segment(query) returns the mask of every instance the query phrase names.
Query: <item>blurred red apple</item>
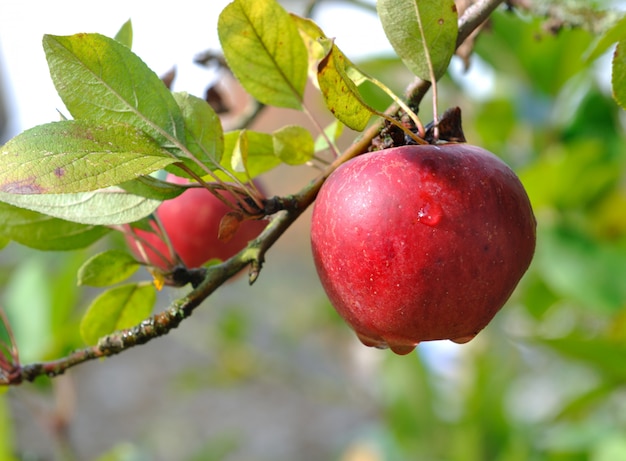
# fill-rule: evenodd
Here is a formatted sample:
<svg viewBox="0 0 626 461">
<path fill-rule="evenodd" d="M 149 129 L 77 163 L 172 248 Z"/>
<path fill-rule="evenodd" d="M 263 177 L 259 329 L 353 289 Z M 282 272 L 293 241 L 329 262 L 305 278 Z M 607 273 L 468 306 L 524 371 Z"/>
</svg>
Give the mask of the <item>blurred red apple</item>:
<svg viewBox="0 0 626 461">
<path fill-rule="evenodd" d="M 263 220 L 244 220 L 238 227 L 230 239 L 223 241 L 217 238 L 223 217 L 233 210 L 204 188 L 190 188 L 177 197 L 163 202 L 156 212 L 165 229 L 174 249 L 188 268 L 197 268 L 214 258 L 226 260 L 241 250 L 264 229 L 267 222 Z M 149 244 L 144 246 L 149 264 L 170 271 L 176 264 L 165 243 L 157 233 L 136 229 L 135 233 Z M 129 236 L 127 242 L 130 248 L 138 258 L 142 258 L 134 239 Z M 183 184 L 188 180 L 169 174 L 166 181 Z M 219 192 L 231 202 L 233 196 L 226 192 Z M 151 244 L 158 253 L 150 249 Z"/>
<path fill-rule="evenodd" d="M 470 340 L 487 325 L 508 299 L 532 260 L 535 247 L 536 223 L 528 197 L 520 181 L 510 168 L 497 157 L 481 148 L 465 144 L 405 146 L 365 154 L 348 161 L 331 174 L 321 189 L 314 206 L 311 234 L 313 256 L 321 282 L 332 304 L 365 345 L 391 349 L 398 354 L 407 354 L 421 341 L 448 339 L 462 343 Z"/>
</svg>

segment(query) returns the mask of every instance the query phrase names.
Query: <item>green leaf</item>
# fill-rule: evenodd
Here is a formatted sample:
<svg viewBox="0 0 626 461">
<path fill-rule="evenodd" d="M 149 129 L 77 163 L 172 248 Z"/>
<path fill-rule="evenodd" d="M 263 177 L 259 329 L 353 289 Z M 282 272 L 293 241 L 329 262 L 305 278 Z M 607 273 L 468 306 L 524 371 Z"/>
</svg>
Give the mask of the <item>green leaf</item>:
<svg viewBox="0 0 626 461">
<path fill-rule="evenodd" d="M 296 26 L 287 12 L 274 0 L 235 0 L 228 5 L 219 16 L 218 25 L 218 32 L 224 55 L 229 66 L 247 92 L 264 104 L 295 109 L 301 109 L 307 77 L 307 51 Z"/>
<path fill-rule="evenodd" d="M 303 127 L 295 125 L 289 125 L 273 132 L 273 142 L 275 154 L 285 163 L 292 165 L 300 165 L 307 162 L 313 158 L 315 145 L 311 133 Z"/>
<path fill-rule="evenodd" d="M 2 307 L 6 310 L 16 341 L 19 346 L 20 359 L 25 363 L 42 360 L 48 351 L 52 335 L 52 311 L 51 286 L 53 282 L 46 268 L 50 263 L 50 254 L 31 252 L 31 256 L 24 258 L 11 274 L 7 284 L 3 289 Z"/>
<path fill-rule="evenodd" d="M 133 180 L 121 184 L 118 186 L 128 193 L 147 198 L 161 201 L 177 197 L 187 189 L 176 184 L 158 179 L 149 175 L 141 176 Z M 177 171 L 179 174 L 182 170 L 178 169 Z"/>
<path fill-rule="evenodd" d="M 118 250 L 109 250 L 95 255 L 88 259 L 80 268 L 78 272 L 78 285 L 85 285 L 101 287 L 112 285 L 125 280 L 136 272 L 140 265 L 129 253 Z"/>
<path fill-rule="evenodd" d="M 128 193 L 118 188 L 108 188 L 92 192 L 68 194 L 22 195 L 4 193 L 0 192 L 0 201 L 22 208 L 38 212 L 54 217 L 83 224 L 102 225 L 118 225 L 136 221 L 149 215 L 161 204 L 161 200 L 156 200 Z"/>
<path fill-rule="evenodd" d="M 18 461 L 17 452 L 15 445 L 15 436 L 13 432 L 13 418 L 10 411 L 8 399 L 2 395 L 5 391 L 9 389 L 9 386 L 2 386 L 4 389 L 0 388 L 0 459 L 4 461 Z"/>
<path fill-rule="evenodd" d="M 320 152 L 325 150 L 329 148 L 327 137 L 334 145 L 340 137 L 344 130 L 345 125 L 339 121 L 335 120 L 327 126 L 324 130 L 326 137 L 319 135 L 315 141 L 315 152 Z"/>
<path fill-rule="evenodd" d="M 626 109 L 626 39 L 622 39 L 618 44 L 614 53 L 612 65 L 612 79 L 613 95 L 618 104 L 624 109 Z"/>
<path fill-rule="evenodd" d="M 354 67 L 334 43 L 328 53 L 318 65 L 318 82 L 327 106 L 337 119 L 355 131 L 363 131 L 375 111 L 367 105 L 359 93 L 357 86 L 349 77 L 346 69 Z"/>
<path fill-rule="evenodd" d="M 185 164 L 201 176 L 206 175 L 206 171 L 199 166 L 198 162 L 206 166 L 212 171 L 220 162 L 223 152 L 223 132 L 220 120 L 218 116 L 208 103 L 204 100 L 184 92 L 172 93 L 181 110 L 185 126 L 186 147 L 196 159 L 183 158 Z M 177 169 L 177 174 L 181 174 L 181 170 Z"/>
<path fill-rule="evenodd" d="M 584 362 L 612 379 L 617 379 L 623 382 L 626 378 L 626 369 L 624 366 L 624 359 L 626 356 L 626 346 L 623 344 L 614 343 L 601 339 L 586 339 L 574 337 L 566 337 L 568 338 L 548 339 L 541 339 L 540 342 L 556 350 L 565 356 Z"/>
<path fill-rule="evenodd" d="M 245 129 L 240 131 L 233 150 L 230 167 L 234 173 L 247 173 L 247 162 L 249 145 L 248 140 L 247 133 Z"/>
<path fill-rule="evenodd" d="M 102 226 L 85 225 L 71 222 L 49 216 L 0 202 L 0 234 L 23 245 L 40 250 L 64 251 L 87 247 L 106 235 L 111 230 Z"/>
<path fill-rule="evenodd" d="M 100 338 L 121 329 L 129 328 L 139 323 L 150 315 L 156 302 L 156 290 L 152 284 L 144 282 L 124 285 L 107 290 L 98 296 L 88 308 L 80 324 L 81 335 L 86 343 L 94 346 Z"/>
<path fill-rule="evenodd" d="M 455 52 L 458 29 L 458 16 L 454 0 L 378 0 L 377 9 L 384 31 L 389 41 L 398 55 L 409 69 L 416 75 L 424 80 L 431 80 L 427 56 L 430 56 L 436 80 L 446 73 L 451 58 Z M 425 45 L 429 49 L 426 55 Z"/>
<path fill-rule="evenodd" d="M 176 160 L 151 139 L 138 129 L 123 123 L 109 123 L 105 125 L 91 120 L 71 120 L 51 123 L 34 127 L 20 134 L 0 148 L 0 191 L 17 194 L 70 193 L 90 191 L 118 184 L 152 172 L 162 168 Z"/>
<path fill-rule="evenodd" d="M 589 62 L 598 58 L 614 44 L 622 40 L 626 39 L 626 16 L 624 16 L 611 27 L 598 39 L 597 39 L 585 54 L 584 59 Z"/>
<path fill-rule="evenodd" d="M 99 34 L 78 34 L 70 36 L 44 35 L 43 44 L 52 78 L 59 95 L 74 118 L 79 119 L 85 118 L 128 123 L 146 132 L 165 148 L 176 147 L 176 140 L 184 142 L 184 123 L 179 107 L 170 92 L 156 74 L 137 56 L 126 46 L 112 39 Z"/>
<path fill-rule="evenodd" d="M 115 40 L 129 48 L 132 48 L 133 38 L 133 32 L 132 23 L 130 19 L 124 23 L 117 33 L 114 38 Z"/>
<path fill-rule="evenodd" d="M 626 250 L 617 246 L 593 240 L 579 231 L 561 226 L 547 228 L 540 226 L 538 230 L 537 247 L 534 264 L 551 290 L 562 297 L 581 304 L 591 310 L 606 315 L 610 315 L 616 312 L 626 304 L 626 287 L 623 276 L 626 272 Z"/>
<path fill-rule="evenodd" d="M 233 157 L 242 154 L 236 152 L 241 131 L 237 130 L 225 134 L 224 141 L 224 155 L 221 162 L 222 166 L 233 173 L 241 180 L 246 181 L 254 178 L 274 168 L 282 163 L 280 159 L 274 154 L 273 137 L 269 134 L 248 130 L 246 130 L 247 148 L 247 155 L 246 164 L 248 177 L 245 173 L 235 172 L 232 167 Z M 222 173 L 216 172 L 222 179 L 230 179 Z"/>
</svg>

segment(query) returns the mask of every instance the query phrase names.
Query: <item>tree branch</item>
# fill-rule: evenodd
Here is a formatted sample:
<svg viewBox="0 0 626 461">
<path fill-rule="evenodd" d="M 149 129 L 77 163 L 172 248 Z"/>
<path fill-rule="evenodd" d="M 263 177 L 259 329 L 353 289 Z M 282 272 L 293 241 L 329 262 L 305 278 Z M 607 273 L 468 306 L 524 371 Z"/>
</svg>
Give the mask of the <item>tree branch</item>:
<svg viewBox="0 0 626 461">
<path fill-rule="evenodd" d="M 32 381 L 39 376 L 45 375 L 52 377 L 62 374 L 71 367 L 90 360 L 114 355 L 132 347 L 144 344 L 155 338 L 165 335 L 176 327 L 222 284 L 249 265 L 250 269 L 250 283 L 254 282 L 259 274 L 267 251 L 314 201 L 321 187 L 329 175 L 340 165 L 350 159 L 367 151 L 372 141 L 378 134 L 383 125 L 382 119 L 369 127 L 358 140 L 330 165 L 324 171 L 320 176 L 295 195 L 282 199 L 281 203 L 285 204 L 285 210 L 278 213 L 258 238 L 254 240 L 243 250 L 225 262 L 208 268 L 205 277 L 189 294 L 173 303 L 167 310 L 153 315 L 139 324 L 131 328 L 115 332 L 100 339 L 96 345 L 77 350 L 58 360 L 31 364 L 22 366 L 18 363 L 12 363 L 7 371 L 7 363 L 0 370 L 0 384 L 13 385 L 26 381 Z M 459 36 L 457 47 L 484 21 L 503 0 L 478 0 L 459 20 Z M 410 90 L 410 102 L 417 107 L 431 84 L 420 80 Z M 394 115 L 399 108 L 394 103 L 385 113 Z"/>
</svg>

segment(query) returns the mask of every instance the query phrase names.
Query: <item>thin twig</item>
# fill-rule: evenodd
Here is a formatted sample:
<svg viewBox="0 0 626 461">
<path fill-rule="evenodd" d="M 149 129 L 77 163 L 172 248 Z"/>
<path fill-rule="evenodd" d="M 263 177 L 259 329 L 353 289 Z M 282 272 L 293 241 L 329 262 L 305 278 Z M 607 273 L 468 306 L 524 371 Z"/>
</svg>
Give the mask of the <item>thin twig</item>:
<svg viewBox="0 0 626 461">
<path fill-rule="evenodd" d="M 254 282 L 259 274 L 267 251 L 314 201 L 326 178 L 340 165 L 350 159 L 367 151 L 372 141 L 379 133 L 383 125 L 382 119 L 369 127 L 358 140 L 328 166 L 319 177 L 295 195 L 280 199 L 284 211 L 276 216 L 257 239 L 253 240 L 246 248 L 225 262 L 208 268 L 205 277 L 189 294 L 173 303 L 167 310 L 153 315 L 134 327 L 116 332 L 101 338 L 96 345 L 73 351 L 66 356 L 57 360 L 21 366 L 10 377 L 0 384 L 18 384 L 24 381 L 32 381 L 39 376 L 46 375 L 52 377 L 62 374 L 71 367 L 94 359 L 112 356 L 132 347 L 144 344 L 155 338 L 165 335 L 192 314 L 193 310 L 197 307 L 221 285 L 244 268 L 250 266 L 250 283 Z M 478 27 L 503 0 L 479 0 L 459 21 L 459 45 L 475 27 Z M 417 108 L 428 88 L 424 89 L 422 83 L 418 83 L 411 102 Z M 385 114 L 395 114 L 399 106 L 392 104 Z"/>
</svg>

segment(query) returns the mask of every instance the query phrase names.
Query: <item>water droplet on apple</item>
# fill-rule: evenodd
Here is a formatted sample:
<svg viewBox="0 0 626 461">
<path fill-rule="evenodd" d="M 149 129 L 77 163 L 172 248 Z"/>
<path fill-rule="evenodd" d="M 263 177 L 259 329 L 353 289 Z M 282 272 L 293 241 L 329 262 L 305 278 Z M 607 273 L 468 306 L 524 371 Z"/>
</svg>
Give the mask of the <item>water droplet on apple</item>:
<svg viewBox="0 0 626 461">
<path fill-rule="evenodd" d="M 433 227 L 437 225 L 440 221 L 442 216 L 442 212 L 441 208 L 438 204 L 434 203 L 430 203 L 426 202 L 418 211 L 417 216 L 417 220 L 421 223 Z"/>
<path fill-rule="evenodd" d="M 463 336 L 458 338 L 450 339 L 450 341 L 451 341 L 458 344 L 464 344 L 472 340 L 476 335 L 477 334 L 473 334 L 471 335 Z"/>
</svg>

